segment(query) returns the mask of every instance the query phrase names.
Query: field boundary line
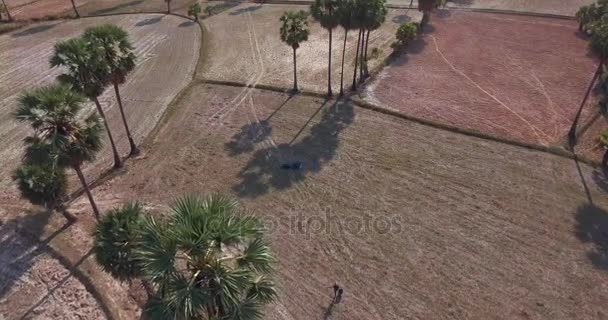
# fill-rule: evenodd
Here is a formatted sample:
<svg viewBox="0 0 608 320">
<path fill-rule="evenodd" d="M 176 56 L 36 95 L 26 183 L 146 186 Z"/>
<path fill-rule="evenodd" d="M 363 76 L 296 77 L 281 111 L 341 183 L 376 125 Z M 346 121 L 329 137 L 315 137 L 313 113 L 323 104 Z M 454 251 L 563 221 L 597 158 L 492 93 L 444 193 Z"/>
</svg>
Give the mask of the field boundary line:
<svg viewBox="0 0 608 320">
<path fill-rule="evenodd" d="M 345 95 L 343 100 L 350 101 L 356 106 L 365 109 L 377 112 L 438 129 L 464 135 L 527 149 L 551 154 L 573 160 L 577 160 L 593 167 L 598 167 L 602 164 L 600 162 L 583 156 L 557 146 L 548 146 L 526 142 L 482 132 L 477 130 L 464 128 L 419 117 L 366 101 L 355 93 Z M 290 93 L 288 88 L 276 86 L 260 84 L 253 86 L 240 82 L 235 81 L 204 79 L 200 79 L 200 83 L 238 87 L 251 87 L 257 89 L 271 91 L 279 93 Z M 322 98 L 327 98 L 326 94 L 318 92 L 306 90 L 302 90 L 296 95 L 308 96 Z"/>
</svg>

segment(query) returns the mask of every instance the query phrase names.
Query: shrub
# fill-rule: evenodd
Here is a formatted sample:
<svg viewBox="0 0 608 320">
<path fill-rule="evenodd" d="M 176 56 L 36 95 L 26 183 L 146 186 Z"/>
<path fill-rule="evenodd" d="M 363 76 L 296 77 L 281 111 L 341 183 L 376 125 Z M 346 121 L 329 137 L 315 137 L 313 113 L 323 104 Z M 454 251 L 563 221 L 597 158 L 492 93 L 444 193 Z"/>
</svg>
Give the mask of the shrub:
<svg viewBox="0 0 608 320">
<path fill-rule="evenodd" d="M 417 24 L 413 22 L 409 22 L 407 23 L 401 24 L 396 33 L 396 41 L 392 43 L 391 47 L 396 50 L 407 47 L 408 44 L 415 39 L 416 39 L 418 28 Z"/>
<path fill-rule="evenodd" d="M 202 11 L 202 9 L 201 5 L 197 2 L 189 6 L 188 11 L 188 15 L 193 17 L 197 22 Z"/>
</svg>

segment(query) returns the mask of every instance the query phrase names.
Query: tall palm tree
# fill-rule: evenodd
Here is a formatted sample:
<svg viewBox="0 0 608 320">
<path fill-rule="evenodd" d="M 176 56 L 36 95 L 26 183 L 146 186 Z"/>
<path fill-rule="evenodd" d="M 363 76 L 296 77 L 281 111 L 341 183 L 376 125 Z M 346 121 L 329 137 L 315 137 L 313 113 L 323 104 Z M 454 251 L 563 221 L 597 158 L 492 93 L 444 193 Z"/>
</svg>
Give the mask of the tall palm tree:
<svg viewBox="0 0 608 320">
<path fill-rule="evenodd" d="M 348 33 L 348 30 L 353 29 L 354 24 L 354 7 L 355 5 L 354 0 L 338 0 L 337 5 L 337 14 L 340 26 L 344 29 L 344 36 L 342 57 L 341 66 L 340 92 L 339 96 L 343 96 L 344 92 L 343 88 L 344 70 L 345 52 Z"/>
<path fill-rule="evenodd" d="M 351 87 L 351 91 L 356 91 L 357 89 L 356 87 L 357 71 L 359 64 L 359 56 L 362 48 L 361 44 L 363 29 L 363 25 L 366 19 L 367 3 L 370 0 L 355 0 L 353 8 L 353 29 L 359 29 L 357 42 L 357 46 L 354 66 L 352 86 Z"/>
<path fill-rule="evenodd" d="M 110 73 L 110 78 L 113 85 L 121 117 L 126 131 L 130 146 L 130 155 L 136 155 L 140 153 L 131 134 L 125 115 L 119 89 L 119 84 L 123 84 L 126 80 L 127 75 L 135 68 L 136 57 L 134 53 L 134 48 L 128 38 L 128 33 L 118 26 L 107 24 L 94 27 L 88 28 L 83 35 L 83 39 L 88 42 L 88 45 L 103 53 L 106 65 Z"/>
<path fill-rule="evenodd" d="M 96 226 L 95 233 L 94 252 L 98 263 L 104 271 L 109 273 L 118 280 L 130 282 L 142 276 L 142 271 L 135 254 L 138 238 L 140 234 L 141 224 L 143 217 L 143 207 L 138 202 L 133 203 L 129 203 L 120 208 L 114 209 L 105 214 Z M 147 281 L 143 281 L 143 285 L 150 297 L 154 294 L 152 287 Z"/>
<path fill-rule="evenodd" d="M 99 219 L 99 212 L 81 169 L 82 163 L 93 161 L 96 155 L 102 148 L 101 135 L 102 129 L 99 117 L 95 113 L 82 120 L 78 120 L 83 111 L 82 105 L 85 99 L 81 94 L 75 92 L 65 85 L 53 85 L 32 90 L 20 96 L 15 116 L 18 121 L 28 122 L 35 133 L 25 139 L 26 148 L 25 157 L 27 163 L 56 165 L 60 168 L 71 167 L 75 170 L 91 204 L 95 217 Z"/>
<path fill-rule="evenodd" d="M 2 4 L 5 12 L 6 12 L 7 17 L 9 21 L 12 21 L 13 19 L 11 15 L 8 7 L 5 2 L 5 0 L 2 0 Z"/>
<path fill-rule="evenodd" d="M 368 2 L 369 4 L 368 14 L 364 22 L 364 26 L 367 32 L 366 33 L 365 47 L 363 59 L 364 63 L 364 76 L 365 78 L 369 77 L 369 72 L 367 62 L 368 61 L 367 57 L 369 42 L 369 36 L 372 31 L 377 29 L 385 22 L 388 11 L 386 5 L 386 0 L 372 0 Z"/>
<path fill-rule="evenodd" d="M 145 313 L 153 319 L 262 319 L 261 305 L 272 301 L 276 295 L 273 283 L 269 277 L 273 260 L 270 250 L 263 239 L 263 228 L 259 220 L 252 215 L 243 212 L 235 201 L 221 196 L 202 197 L 192 196 L 179 199 L 173 206 L 168 220 L 158 220 L 149 216 L 142 225 L 141 237 L 138 246 L 138 256 L 145 278 L 151 281 L 157 289 L 158 296 L 150 301 Z"/>
<path fill-rule="evenodd" d="M 282 23 L 280 31 L 281 40 L 293 48 L 294 79 L 293 92 L 298 92 L 296 58 L 296 51 L 302 42 L 307 41 L 310 33 L 307 20 L 308 14 L 301 10 L 297 12 L 285 12 L 280 19 Z"/>
<path fill-rule="evenodd" d="M 50 60 L 51 66 L 64 66 L 67 71 L 58 77 L 59 81 L 70 85 L 76 90 L 80 92 L 94 102 L 97 110 L 102 119 L 108 135 L 113 153 L 114 159 L 114 168 L 122 167 L 122 162 L 118 152 L 106 117 L 98 98 L 103 92 L 105 88 L 111 82 L 109 68 L 105 62 L 103 51 L 98 47 L 91 46 L 84 40 L 80 38 L 74 38 L 55 44 L 54 53 Z"/>
<path fill-rule="evenodd" d="M 336 0 L 315 0 L 315 2 L 311 5 L 310 10 L 312 16 L 315 20 L 320 22 L 321 26 L 329 31 L 329 43 L 328 66 L 328 96 L 333 96 L 331 85 L 331 69 L 332 35 L 332 30 L 336 28 L 339 22 L 336 15 L 335 16 L 335 11 L 337 4 Z"/>
<path fill-rule="evenodd" d="M 75 13 L 77 18 L 80 18 L 80 16 L 75 3 L 75 0 L 70 0 L 72 5 L 72 7 Z"/>
<path fill-rule="evenodd" d="M 583 107 L 584 107 L 593 88 L 596 81 L 602 72 L 603 68 L 605 67 L 606 59 L 608 59 L 608 22 L 606 23 L 600 23 L 594 27 L 594 31 L 591 38 L 590 47 L 600 58 L 600 62 L 590 82 L 568 133 L 568 141 L 570 148 L 574 147 L 576 140 L 576 131 Z"/>
</svg>

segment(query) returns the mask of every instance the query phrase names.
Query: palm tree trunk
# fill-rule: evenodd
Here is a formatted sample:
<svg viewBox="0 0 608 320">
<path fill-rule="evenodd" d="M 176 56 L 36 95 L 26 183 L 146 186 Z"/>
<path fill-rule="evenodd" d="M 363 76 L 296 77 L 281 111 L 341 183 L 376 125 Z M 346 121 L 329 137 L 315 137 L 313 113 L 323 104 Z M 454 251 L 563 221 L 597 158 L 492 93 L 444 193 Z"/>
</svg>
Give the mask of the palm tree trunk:
<svg viewBox="0 0 608 320">
<path fill-rule="evenodd" d="M 171 13 L 170 2 L 172 0 L 166 0 L 167 4 L 167 13 L 169 14 Z"/>
<path fill-rule="evenodd" d="M 12 21 L 13 20 L 11 15 L 10 14 L 9 10 L 5 2 L 5 0 L 2 0 L 2 3 L 5 9 L 6 13 L 7 16 L 9 21 Z"/>
<path fill-rule="evenodd" d="M 368 57 L 367 57 L 369 42 L 369 36 L 371 32 L 371 30 L 368 30 L 367 32 L 365 48 L 364 62 L 365 66 L 364 73 L 364 77 L 367 78 L 369 77 L 368 62 Z"/>
<path fill-rule="evenodd" d="M 360 55 L 359 62 L 360 60 L 359 73 L 359 83 L 362 83 L 363 81 L 363 72 L 364 64 L 363 57 L 364 59 L 365 33 L 365 29 L 362 29 L 361 46 Z"/>
<path fill-rule="evenodd" d="M 576 114 L 572 125 L 568 133 L 568 137 L 569 145 L 572 148 L 576 142 L 576 131 L 582 110 L 584 106 L 597 79 L 600 74 L 604 64 L 605 60 L 603 59 L 599 64 L 593 77 L 589 85 L 582 101 Z"/>
<path fill-rule="evenodd" d="M 292 47 L 293 49 L 293 60 L 294 72 L 293 70 L 294 76 L 294 82 L 293 89 L 294 93 L 297 92 L 298 92 L 297 73 L 296 54 L 296 47 Z"/>
<path fill-rule="evenodd" d="M 72 6 L 77 18 L 80 18 L 79 12 L 78 12 L 76 7 L 75 2 L 76 1 L 72 0 L 71 1 Z"/>
<path fill-rule="evenodd" d="M 130 155 L 133 156 L 138 155 L 140 152 L 135 143 L 132 136 L 125 116 L 121 98 L 119 91 L 118 84 L 116 81 L 112 84 L 114 85 L 114 89 L 118 104 L 122 119 L 127 135 L 129 141 L 130 147 Z"/>
<path fill-rule="evenodd" d="M 105 114 L 101 106 L 97 97 L 94 97 L 93 100 L 95 103 L 97 110 L 99 113 L 102 119 L 108 135 L 110 141 L 114 156 L 114 168 L 118 168 L 122 167 L 122 163 L 116 147 L 115 143 L 105 116 Z"/>
<path fill-rule="evenodd" d="M 352 86 L 351 87 L 351 91 L 355 91 L 357 90 L 356 85 L 356 78 L 357 72 L 358 60 L 360 45 L 361 34 L 362 30 L 360 28 L 358 36 L 356 53 L 355 58 L 355 64 L 354 69 Z"/>
<path fill-rule="evenodd" d="M 93 198 L 88 185 L 87 184 L 84 176 L 81 170 L 80 165 L 81 164 L 74 164 L 73 166 L 81 183 L 82 184 L 86 194 L 92 207 L 95 218 L 99 221 L 100 216 L 99 211 Z"/>
<path fill-rule="evenodd" d="M 332 30 L 333 29 L 329 28 L 329 46 L 328 65 L 328 97 L 330 97 L 333 95 L 331 85 L 331 65 L 332 45 Z"/>
<path fill-rule="evenodd" d="M 340 89 L 340 96 L 343 96 L 344 92 L 343 91 L 343 86 L 344 70 L 345 50 L 346 46 L 348 29 L 346 27 L 344 30 L 344 36 L 343 49 L 341 65 L 341 70 Z"/>
</svg>

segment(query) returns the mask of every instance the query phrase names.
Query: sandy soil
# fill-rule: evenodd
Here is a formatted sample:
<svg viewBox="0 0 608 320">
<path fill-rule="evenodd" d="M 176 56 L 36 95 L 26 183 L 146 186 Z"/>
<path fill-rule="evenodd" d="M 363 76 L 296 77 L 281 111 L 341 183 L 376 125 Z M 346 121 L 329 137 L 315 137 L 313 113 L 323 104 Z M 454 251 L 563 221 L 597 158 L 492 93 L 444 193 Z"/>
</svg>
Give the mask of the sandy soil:
<svg viewBox="0 0 608 320">
<path fill-rule="evenodd" d="M 596 67 L 595 59 L 588 52 L 586 40 L 578 37 L 575 22 L 550 19 L 487 14 L 444 11 L 434 17 L 428 32 L 389 67 L 384 70 L 366 91 L 369 100 L 418 116 L 458 126 L 543 145 L 559 144 L 565 136 Z M 591 108 L 586 108 L 585 113 L 592 112 Z"/>
<path fill-rule="evenodd" d="M 126 16 L 99 18 L 91 18 L 62 22 L 49 22 L 30 26 L 26 28 L 0 37 L 0 52 L 2 52 L 0 82 L 4 84 L 0 89 L 0 149 L 0 184 L 4 189 L 10 182 L 10 174 L 18 164 L 22 148 L 22 140 L 28 132 L 27 127 L 14 121 L 11 115 L 16 105 L 16 99 L 23 90 L 52 82 L 60 69 L 49 69 L 48 62 L 53 46 L 57 41 L 78 35 L 86 27 L 101 23 L 113 23 L 123 27 L 128 31 L 134 43 L 139 61 L 135 70 L 121 88 L 121 93 L 126 114 L 136 141 L 140 142 L 154 126 L 171 100 L 191 79 L 198 57 L 201 36 L 199 27 L 179 17 L 159 15 L 130 15 Z M 128 154 L 128 143 L 115 100 L 113 90 L 108 90 L 100 99 L 119 149 L 122 155 Z M 112 165 L 111 149 L 108 142 L 96 162 L 95 171 L 89 166 L 88 175 L 95 175 Z"/>
<path fill-rule="evenodd" d="M 140 200 L 159 210 L 167 206 L 174 197 L 187 193 L 229 192 L 268 222 L 272 247 L 279 259 L 277 278 L 280 288 L 279 301 L 268 309 L 270 319 L 600 319 L 608 316 L 604 300 L 608 299 L 606 251 L 608 240 L 601 230 L 606 227 L 607 201 L 594 169 L 560 157 L 455 134 L 411 123 L 342 103 L 231 87 L 196 85 L 186 94 L 173 117 L 152 143 L 144 159 L 129 162 L 127 172 L 94 190 L 104 210 L 129 200 Z M 345 302 L 326 316 L 333 282 L 337 280 L 346 288 Z M 280 164 L 301 160 L 303 167 L 298 171 L 285 171 Z M 74 206 L 86 206 L 86 200 L 80 199 Z M 243 98 L 245 104 L 233 104 Z"/>
<path fill-rule="evenodd" d="M 204 25 L 209 31 L 207 43 L 210 55 L 201 77 L 208 79 L 237 81 L 272 85 L 291 88 L 293 81 L 293 57 L 291 47 L 281 42 L 279 34 L 280 24 L 279 18 L 287 10 L 308 10 L 302 6 L 244 4 L 204 20 Z M 308 41 L 297 50 L 298 81 L 301 88 L 326 92 L 327 82 L 328 32 L 321 28 L 319 24 L 311 21 L 311 34 Z M 411 19 L 402 12 L 390 11 L 387 21 L 382 28 L 371 33 L 370 38 L 370 53 L 373 48 L 379 48 L 382 52 L 379 58 L 371 61 L 369 66 L 374 67 L 390 53 L 390 44 L 394 39 L 395 30 L 399 24 Z M 332 80 L 334 93 L 339 93 L 341 56 L 344 36 L 342 28 L 336 28 L 333 33 L 332 42 Z M 348 35 L 344 80 L 346 88 L 351 86 L 357 34 L 351 31 Z M 226 46 L 227 38 L 235 45 L 230 47 Z M 419 15 L 417 11 L 409 12 L 417 19 Z"/>
</svg>

